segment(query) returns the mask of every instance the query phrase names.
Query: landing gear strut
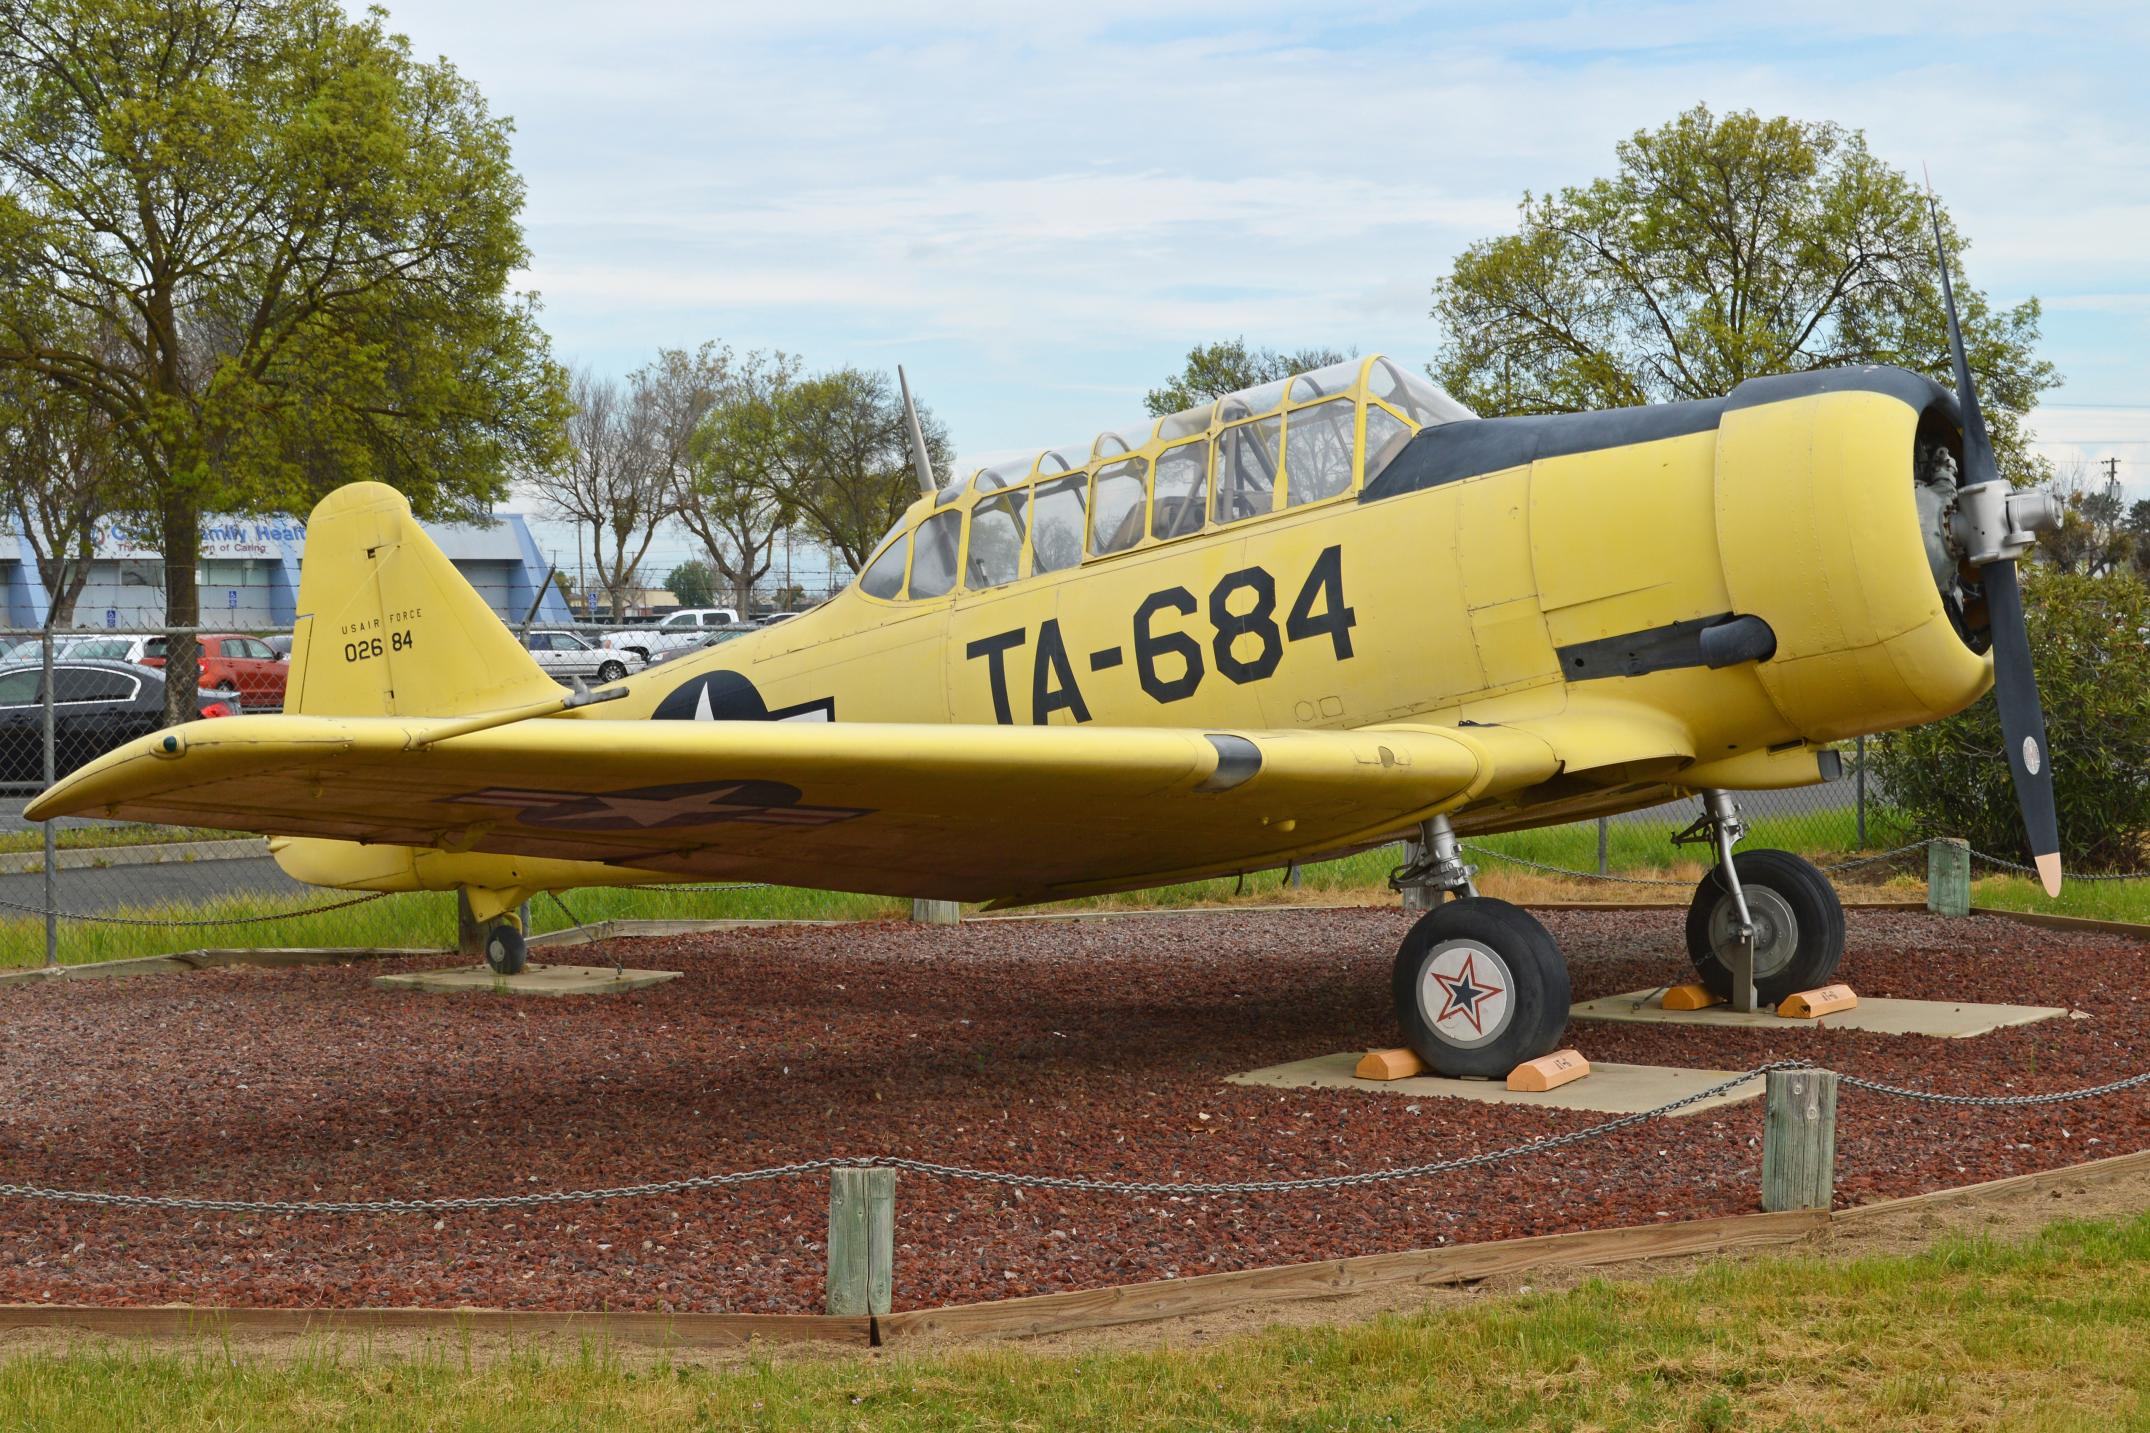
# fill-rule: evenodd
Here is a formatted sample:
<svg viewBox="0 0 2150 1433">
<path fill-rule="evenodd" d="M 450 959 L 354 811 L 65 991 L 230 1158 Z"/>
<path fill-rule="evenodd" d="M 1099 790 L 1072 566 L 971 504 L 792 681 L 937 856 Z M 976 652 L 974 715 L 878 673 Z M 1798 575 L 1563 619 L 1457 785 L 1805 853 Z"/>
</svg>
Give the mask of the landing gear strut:
<svg viewBox="0 0 2150 1433">
<path fill-rule="evenodd" d="M 1478 895 L 1449 819 L 1442 815 L 1422 824 L 1417 857 L 1392 876 L 1393 887 L 1444 892 L 1450 897 L 1414 924 L 1396 956 L 1391 984 L 1395 1010 L 1408 1044 L 1435 1073 L 1448 1076 L 1503 1077 L 1519 1063 L 1554 1050 L 1567 1022 L 1571 987 L 1565 962 L 1549 932 L 1532 915 L 1507 902 Z"/>
<path fill-rule="evenodd" d="M 1764 849 L 1734 855 L 1733 846 L 1744 836 L 1744 826 L 1728 791 L 1710 790 L 1703 792 L 1704 814 L 1673 839 L 1676 844 L 1710 843 L 1718 859 L 1715 868 L 1698 884 L 1685 927 L 1690 957 L 1704 986 L 1742 1012 L 1777 1004 L 1792 994 L 1826 984 L 1841 960 L 1846 939 L 1842 906 L 1828 878 L 1814 865 L 1787 851 Z"/>
</svg>

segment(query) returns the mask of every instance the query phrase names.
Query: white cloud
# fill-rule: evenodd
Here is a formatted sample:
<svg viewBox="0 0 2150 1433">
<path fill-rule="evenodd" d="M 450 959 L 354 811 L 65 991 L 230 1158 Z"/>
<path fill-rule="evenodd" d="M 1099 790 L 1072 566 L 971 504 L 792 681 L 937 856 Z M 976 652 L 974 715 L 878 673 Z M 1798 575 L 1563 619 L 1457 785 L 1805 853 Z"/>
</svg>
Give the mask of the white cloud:
<svg viewBox="0 0 2150 1433">
<path fill-rule="evenodd" d="M 659 345 L 711 336 L 796 350 L 813 363 L 909 361 L 965 447 L 1030 444 L 1119 422 L 1190 343 L 1238 332 L 1271 344 L 1338 343 L 1423 357 L 1433 342 L 1426 290 L 1464 243 L 1511 226 L 1517 197 L 1603 173 L 1617 140 L 1699 101 L 1862 126 L 1884 159 L 1913 171 L 1923 161 L 1973 244 L 1969 277 L 2001 300 L 2048 297 L 2048 356 L 2100 398 L 2150 392 L 2139 344 L 2113 335 L 2144 310 L 2141 236 L 2150 220 L 2150 129 L 2135 72 L 2150 23 L 2132 7 L 1828 0 L 1790 9 L 1735 4 L 1517 5 L 1480 13 L 1392 4 L 1101 0 L 1079 6 L 812 0 L 779 6 L 620 0 L 603 8 L 497 0 L 407 0 L 391 13 L 422 53 L 447 52 L 518 125 L 517 159 L 529 179 L 532 274 L 561 351 L 624 370 Z"/>
</svg>

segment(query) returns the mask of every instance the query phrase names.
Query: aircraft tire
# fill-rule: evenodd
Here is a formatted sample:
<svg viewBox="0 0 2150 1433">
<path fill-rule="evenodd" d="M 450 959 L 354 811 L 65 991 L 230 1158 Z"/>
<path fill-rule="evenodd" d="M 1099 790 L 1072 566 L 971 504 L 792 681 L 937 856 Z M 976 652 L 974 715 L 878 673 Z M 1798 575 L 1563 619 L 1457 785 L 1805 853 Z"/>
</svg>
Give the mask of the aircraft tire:
<svg viewBox="0 0 2150 1433">
<path fill-rule="evenodd" d="M 527 945 L 521 930 L 502 921 L 487 929 L 484 948 L 486 964 L 494 973 L 505 976 L 521 973 L 527 965 Z"/>
<path fill-rule="evenodd" d="M 1736 853 L 1734 862 L 1756 926 L 1755 983 L 1758 1004 L 1773 1006 L 1792 994 L 1827 984 L 1841 961 L 1847 937 L 1842 905 L 1828 877 L 1807 860 L 1781 850 L 1759 849 Z M 1689 955 L 1704 986 L 1719 997 L 1730 997 L 1732 976 L 1719 951 L 1729 947 L 1736 915 L 1731 897 L 1714 868 L 1698 886 L 1687 917 L 1686 932 Z"/>
<path fill-rule="evenodd" d="M 1392 986 L 1395 1009 L 1407 1043 L 1437 1075 L 1503 1078 L 1519 1063 L 1554 1050 L 1569 1018 L 1570 982 L 1566 963 L 1550 933 L 1533 916 L 1508 902 L 1486 897 L 1470 897 L 1441 904 L 1414 924 L 1395 957 Z"/>
</svg>

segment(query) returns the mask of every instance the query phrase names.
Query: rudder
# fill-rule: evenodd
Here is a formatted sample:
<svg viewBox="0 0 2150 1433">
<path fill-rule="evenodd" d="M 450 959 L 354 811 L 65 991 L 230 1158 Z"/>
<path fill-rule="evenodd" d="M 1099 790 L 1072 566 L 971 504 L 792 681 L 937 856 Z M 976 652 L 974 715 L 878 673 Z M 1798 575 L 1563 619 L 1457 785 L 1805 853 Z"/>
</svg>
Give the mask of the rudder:
<svg viewBox="0 0 2150 1433">
<path fill-rule="evenodd" d="M 368 482 L 340 487 L 315 506 L 307 525 L 285 710 L 318 715 L 379 716 L 443 716 L 513 707 L 560 695 L 560 689 L 419 525 L 403 495 L 387 485 Z"/>
</svg>

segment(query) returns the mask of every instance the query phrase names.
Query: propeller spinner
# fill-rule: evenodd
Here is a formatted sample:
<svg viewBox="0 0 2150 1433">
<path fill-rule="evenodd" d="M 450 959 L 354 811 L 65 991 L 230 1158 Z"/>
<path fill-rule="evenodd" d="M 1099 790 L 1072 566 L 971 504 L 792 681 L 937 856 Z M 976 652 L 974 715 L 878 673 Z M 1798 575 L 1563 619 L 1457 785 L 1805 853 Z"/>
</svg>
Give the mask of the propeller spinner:
<svg viewBox="0 0 2150 1433">
<path fill-rule="evenodd" d="M 1979 574 L 1990 626 L 1997 699 L 2007 757 L 2035 866 L 2048 896 L 2058 896 L 2062 878 L 2051 760 L 2031 656 L 2016 563 L 2040 533 L 2056 532 L 2060 524 L 2059 505 L 2043 492 L 2015 492 L 2000 477 L 1972 382 L 1955 304 L 1937 205 L 1929 195 L 1962 424 L 1963 476 L 1947 521 L 1950 543 Z"/>
</svg>

